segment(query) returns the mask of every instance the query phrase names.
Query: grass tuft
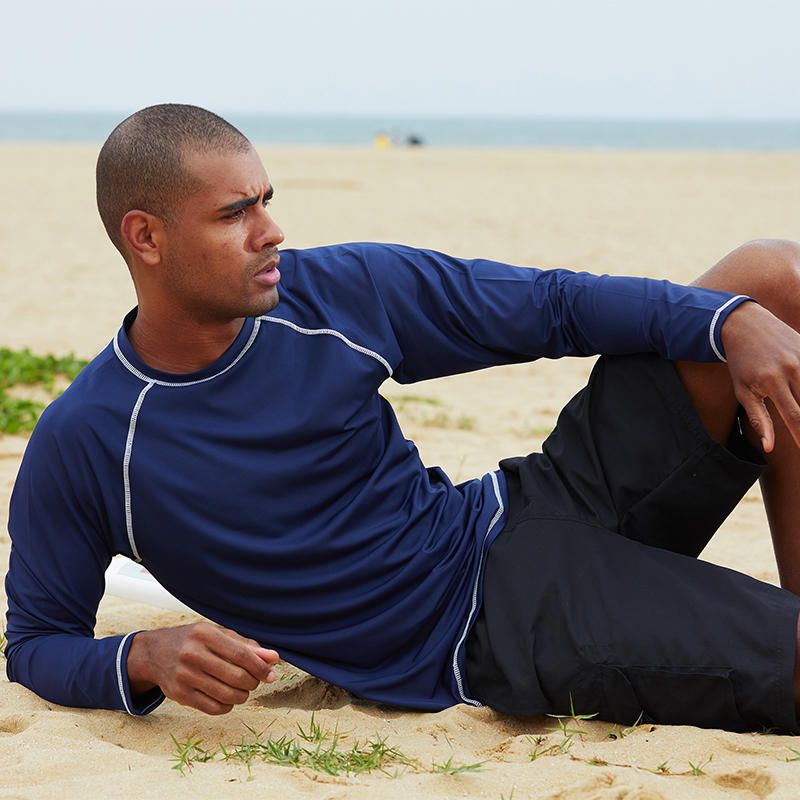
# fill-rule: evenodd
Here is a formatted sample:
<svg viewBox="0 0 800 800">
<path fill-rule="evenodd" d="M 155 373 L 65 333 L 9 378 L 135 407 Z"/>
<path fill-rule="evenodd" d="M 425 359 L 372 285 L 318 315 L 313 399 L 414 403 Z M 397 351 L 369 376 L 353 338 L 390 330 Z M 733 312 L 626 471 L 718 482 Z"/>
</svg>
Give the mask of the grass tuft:
<svg viewBox="0 0 800 800">
<path fill-rule="evenodd" d="M 691 761 L 688 762 L 690 767 L 689 774 L 697 776 L 703 776 L 707 774 L 704 770 L 713 759 L 713 753 L 704 761 L 695 764 Z"/>
<path fill-rule="evenodd" d="M 6 348 L 0 348 L 0 433 L 15 434 L 22 432 L 31 432 L 46 404 L 37 401 L 10 395 L 7 390 L 17 385 L 40 386 L 50 395 L 51 400 L 55 398 L 55 380 L 60 376 L 71 382 L 88 363 L 71 355 L 59 358 L 52 355 L 39 356 L 34 354 L 27 348 L 17 351 Z"/>
<path fill-rule="evenodd" d="M 785 760 L 787 762 L 791 762 L 800 761 L 800 751 L 792 747 L 787 748 L 793 753 L 794 753 L 794 757 L 786 757 Z"/>
<path fill-rule="evenodd" d="M 574 738 L 570 735 L 557 744 L 548 744 L 546 736 L 537 736 L 532 739 L 527 737 L 534 746 L 529 755 L 529 759 L 532 763 L 542 756 L 553 756 L 567 753 L 572 746 Z"/>
<path fill-rule="evenodd" d="M 608 738 L 612 740 L 622 739 L 636 731 L 642 722 L 643 716 L 643 711 L 641 711 L 639 715 L 632 725 L 624 728 L 619 728 L 616 724 L 609 733 Z"/>
<path fill-rule="evenodd" d="M 279 737 L 265 734 L 245 725 L 251 738 L 243 738 L 239 744 L 226 746 L 221 744 L 218 751 L 206 751 L 200 747 L 201 741 L 190 739 L 181 744 L 172 736 L 176 748 L 176 768 L 182 773 L 194 763 L 209 761 L 219 755 L 223 761 L 238 762 L 245 765 L 251 779 L 253 763 L 259 762 L 297 768 L 304 768 L 334 776 L 344 775 L 350 776 L 377 771 L 390 775 L 389 767 L 407 767 L 418 769 L 418 762 L 387 743 L 387 739 L 377 735 L 363 742 L 356 740 L 349 746 L 340 746 L 347 735 L 339 733 L 337 728 L 330 730 L 319 725 L 313 713 L 308 728 L 298 725 L 298 736 L 286 734 Z"/>
<path fill-rule="evenodd" d="M 446 762 L 440 763 L 432 762 L 431 772 L 435 774 L 442 774 L 451 775 L 482 771 L 484 762 L 477 762 L 472 764 L 458 765 L 453 764 L 453 760 L 451 756 Z"/>
<path fill-rule="evenodd" d="M 204 763 L 213 759 L 216 753 L 213 751 L 207 751 L 201 747 L 202 741 L 201 739 L 188 738 L 185 742 L 180 742 L 171 734 L 172 739 L 176 749 L 176 755 L 171 759 L 177 762 L 172 768 L 180 772 L 181 775 L 185 775 L 187 770 L 191 770 L 195 763 Z"/>
</svg>

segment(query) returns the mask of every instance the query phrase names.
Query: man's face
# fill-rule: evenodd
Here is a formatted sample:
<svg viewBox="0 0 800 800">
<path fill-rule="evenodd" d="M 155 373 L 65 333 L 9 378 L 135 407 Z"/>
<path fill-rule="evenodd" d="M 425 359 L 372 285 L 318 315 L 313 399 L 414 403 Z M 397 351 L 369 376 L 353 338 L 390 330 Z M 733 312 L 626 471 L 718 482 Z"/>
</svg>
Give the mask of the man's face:
<svg viewBox="0 0 800 800">
<path fill-rule="evenodd" d="M 278 302 L 278 246 L 284 239 L 283 233 L 271 218 L 266 207 L 272 195 L 272 188 L 258 154 L 251 148 L 245 152 L 209 153 L 189 151 L 184 154 L 184 165 L 202 186 L 176 210 L 173 221 L 167 224 L 162 266 L 163 288 L 169 300 L 199 321 L 227 322 L 243 316 L 257 316 L 274 308 Z"/>
</svg>

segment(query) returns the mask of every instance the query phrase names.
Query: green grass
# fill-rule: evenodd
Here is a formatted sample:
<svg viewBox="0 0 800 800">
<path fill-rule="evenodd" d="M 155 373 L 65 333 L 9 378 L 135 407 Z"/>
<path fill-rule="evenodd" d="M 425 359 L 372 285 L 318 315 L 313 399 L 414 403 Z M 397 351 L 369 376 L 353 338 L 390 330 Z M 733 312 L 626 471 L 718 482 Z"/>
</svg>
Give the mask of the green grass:
<svg viewBox="0 0 800 800">
<path fill-rule="evenodd" d="M 297 734 L 267 735 L 245 724 L 249 735 L 233 746 L 220 744 L 215 750 L 205 748 L 201 739 L 191 737 L 182 742 L 171 734 L 175 751 L 171 760 L 177 762 L 171 767 L 184 775 L 196 764 L 217 760 L 245 765 L 250 780 L 254 764 L 261 763 L 305 769 L 333 776 L 355 776 L 366 773 L 380 772 L 390 777 L 398 777 L 398 769 L 411 769 L 417 772 L 429 772 L 433 774 L 452 775 L 476 772 L 483 768 L 483 762 L 471 764 L 455 764 L 452 757 L 442 763 L 432 762 L 430 770 L 423 769 L 417 759 L 408 756 L 377 734 L 369 739 L 346 742 L 347 734 L 340 733 L 337 726 L 330 730 L 319 724 L 313 712 L 308 727 L 297 724 Z"/>
<path fill-rule="evenodd" d="M 570 747 L 574 736 L 578 736 L 582 739 L 586 732 L 580 727 L 569 727 L 570 721 L 574 724 L 587 720 L 592 719 L 597 716 L 597 712 L 590 714 L 580 714 L 576 713 L 572 696 L 570 692 L 569 696 L 570 708 L 569 714 L 547 714 L 547 716 L 556 720 L 558 727 L 550 727 L 545 729 L 549 731 L 561 732 L 564 738 L 564 742 L 568 742 Z"/>
<path fill-rule="evenodd" d="M 194 763 L 202 763 L 213 760 L 215 753 L 204 750 L 201 746 L 202 740 L 191 738 L 181 743 L 172 735 L 171 736 L 176 749 L 176 753 L 172 760 L 176 761 L 172 768 L 184 775 L 186 771 L 191 769 Z"/>
<path fill-rule="evenodd" d="M 15 397 L 7 392 L 14 386 L 40 386 L 53 400 L 56 395 L 55 383 L 58 376 L 72 382 L 87 362 L 76 358 L 72 355 L 61 357 L 50 355 L 39 356 L 32 353 L 27 348 L 17 351 L 6 348 L 0 348 L 0 433 L 13 434 L 32 431 L 46 404 L 26 398 Z"/>
<path fill-rule="evenodd" d="M 578 714 L 575 710 L 571 692 L 569 696 L 570 706 L 570 714 L 547 714 L 547 716 L 557 721 L 557 727 L 547 727 L 547 731 L 561 733 L 562 737 L 557 743 L 550 744 L 546 736 L 537 736 L 532 739 L 528 736 L 528 740 L 534 745 L 529 754 L 529 760 L 534 761 L 543 756 L 553 756 L 567 754 L 574 743 L 576 735 L 581 741 L 587 732 L 576 725 L 581 722 L 592 719 L 597 716 L 597 713 L 589 714 Z"/>
<path fill-rule="evenodd" d="M 258 762 L 298 768 L 304 768 L 334 776 L 344 775 L 351 776 L 378 771 L 390 775 L 389 767 L 405 767 L 418 768 L 418 762 L 387 743 L 387 739 L 376 735 L 365 741 L 354 740 L 349 746 L 343 745 L 346 735 L 339 733 L 338 729 L 328 730 L 319 725 L 312 713 L 308 728 L 298 725 L 298 735 L 267 736 L 246 725 L 250 738 L 233 745 L 221 745 L 215 750 L 204 749 L 202 740 L 190 738 L 182 743 L 172 736 L 175 747 L 174 768 L 183 774 L 196 763 L 205 763 L 218 758 L 224 761 L 244 764 L 251 778 L 253 764 Z"/>
<path fill-rule="evenodd" d="M 707 774 L 704 770 L 713 759 L 713 755 L 710 755 L 705 761 L 699 762 L 695 764 L 691 761 L 688 762 L 690 768 L 688 774 L 699 776 L 704 776 Z"/>
<path fill-rule="evenodd" d="M 622 739 L 636 731 L 640 725 L 643 718 L 643 711 L 641 711 L 639 715 L 632 725 L 624 728 L 620 728 L 616 724 L 608 734 L 608 738 L 612 740 Z"/>
<path fill-rule="evenodd" d="M 451 756 L 446 762 L 440 763 L 432 762 L 431 772 L 438 774 L 453 775 L 481 771 L 485 762 L 478 762 L 470 764 L 460 765 L 454 764 Z"/>
<path fill-rule="evenodd" d="M 554 744 L 548 744 L 546 736 L 537 736 L 532 739 L 529 736 L 528 739 L 534 746 L 529 755 L 529 760 L 533 762 L 542 756 L 554 755 L 560 755 L 568 752 L 573 743 L 573 738 L 571 735 L 566 737 L 558 743 Z"/>
</svg>

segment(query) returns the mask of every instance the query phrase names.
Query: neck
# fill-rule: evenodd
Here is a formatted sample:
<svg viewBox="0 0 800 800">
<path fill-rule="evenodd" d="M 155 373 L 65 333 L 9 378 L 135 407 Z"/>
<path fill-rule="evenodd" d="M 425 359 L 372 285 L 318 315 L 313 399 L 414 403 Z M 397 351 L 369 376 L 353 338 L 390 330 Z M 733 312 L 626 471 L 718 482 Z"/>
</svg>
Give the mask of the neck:
<svg viewBox="0 0 800 800">
<path fill-rule="evenodd" d="M 150 313 L 140 306 L 137 315 L 128 332 L 128 338 L 136 352 L 148 366 L 161 371 L 177 374 L 192 373 L 203 369 L 215 361 L 227 350 L 242 328 L 244 317 L 222 322 L 200 322 L 183 318 L 176 314 Z"/>
</svg>

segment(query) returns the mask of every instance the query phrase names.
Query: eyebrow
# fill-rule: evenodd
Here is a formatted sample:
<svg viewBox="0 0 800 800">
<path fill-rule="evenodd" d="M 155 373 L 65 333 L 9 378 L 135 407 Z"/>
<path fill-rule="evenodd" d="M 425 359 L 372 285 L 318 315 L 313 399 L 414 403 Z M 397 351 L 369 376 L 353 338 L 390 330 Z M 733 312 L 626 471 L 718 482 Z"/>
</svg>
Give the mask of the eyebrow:
<svg viewBox="0 0 800 800">
<path fill-rule="evenodd" d="M 219 208 L 218 212 L 234 212 L 254 205 L 260 200 L 260 195 L 256 195 L 251 197 L 236 201 L 228 205 Z M 274 187 L 270 186 L 269 190 L 264 195 L 263 200 L 268 201 L 274 197 Z"/>
</svg>

